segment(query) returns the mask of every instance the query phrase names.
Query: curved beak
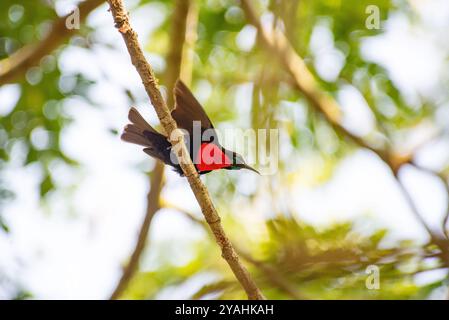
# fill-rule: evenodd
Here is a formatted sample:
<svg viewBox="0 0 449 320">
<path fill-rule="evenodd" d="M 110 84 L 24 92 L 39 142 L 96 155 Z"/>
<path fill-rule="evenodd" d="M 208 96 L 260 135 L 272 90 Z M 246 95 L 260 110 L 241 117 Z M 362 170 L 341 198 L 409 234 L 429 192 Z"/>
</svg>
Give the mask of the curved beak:
<svg viewBox="0 0 449 320">
<path fill-rule="evenodd" d="M 240 165 L 238 165 L 242 168 L 250 170 L 260 175 L 260 173 L 255 169 L 245 163 L 244 163 Z"/>
</svg>

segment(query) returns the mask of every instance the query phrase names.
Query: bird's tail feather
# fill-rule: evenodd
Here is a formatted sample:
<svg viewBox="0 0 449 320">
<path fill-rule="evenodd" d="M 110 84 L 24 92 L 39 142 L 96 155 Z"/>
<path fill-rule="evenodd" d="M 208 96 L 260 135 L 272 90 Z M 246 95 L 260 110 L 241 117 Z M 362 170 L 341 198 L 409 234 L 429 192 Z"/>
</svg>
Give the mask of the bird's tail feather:
<svg viewBox="0 0 449 320">
<path fill-rule="evenodd" d="M 129 111 L 128 117 L 131 123 L 131 124 L 126 125 L 124 131 L 121 136 L 121 139 L 125 141 L 147 147 L 151 146 L 151 142 L 145 134 L 146 131 L 165 138 L 162 134 L 158 133 L 151 125 L 146 122 L 139 112 L 133 106 Z"/>
<path fill-rule="evenodd" d="M 145 147 L 149 146 L 150 142 L 143 134 L 134 130 L 134 126 L 132 125 L 126 125 L 124 131 L 121 136 L 122 140 L 127 142 L 140 145 Z"/>
<path fill-rule="evenodd" d="M 142 116 L 137 110 L 136 108 L 132 107 L 131 107 L 129 111 L 128 118 L 130 122 L 143 132 L 145 130 L 150 131 L 156 133 L 158 133 Z"/>
<path fill-rule="evenodd" d="M 169 165 L 174 166 L 170 158 L 170 153 L 171 145 L 166 136 L 165 136 L 158 132 L 146 122 L 139 112 L 135 108 L 131 107 L 128 117 L 131 123 L 125 126 L 124 131 L 121 136 L 121 139 L 128 142 L 140 145 L 145 147 L 143 151 L 149 155 L 160 160 Z"/>
</svg>

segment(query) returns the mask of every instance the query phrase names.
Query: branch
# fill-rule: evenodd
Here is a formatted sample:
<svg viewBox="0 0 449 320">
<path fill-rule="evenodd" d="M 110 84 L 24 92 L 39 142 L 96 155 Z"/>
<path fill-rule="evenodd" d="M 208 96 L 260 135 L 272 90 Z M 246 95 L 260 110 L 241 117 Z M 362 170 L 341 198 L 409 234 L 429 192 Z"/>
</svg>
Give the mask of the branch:
<svg viewBox="0 0 449 320">
<path fill-rule="evenodd" d="M 279 62 L 289 74 L 292 78 L 297 89 L 301 91 L 312 107 L 321 114 L 322 114 L 335 131 L 340 133 L 360 147 L 370 150 L 376 154 L 391 169 L 406 200 L 415 216 L 429 234 L 432 240 L 443 250 L 440 243 L 442 239 L 430 228 L 422 217 L 414 204 L 412 199 L 398 177 L 399 169 L 405 164 L 410 163 L 413 157 L 413 154 L 402 155 L 394 153 L 389 148 L 385 149 L 376 148 L 370 145 L 362 138 L 353 134 L 342 125 L 340 107 L 336 101 L 322 90 L 302 58 L 296 52 L 283 33 L 277 28 L 273 30 L 266 30 L 261 23 L 253 7 L 253 2 L 250 0 L 241 0 L 241 5 L 246 15 L 249 22 L 257 29 L 259 38 L 263 45 L 273 58 L 277 58 Z"/>
<path fill-rule="evenodd" d="M 141 255 L 145 247 L 148 236 L 150 225 L 155 214 L 160 208 L 159 199 L 161 191 L 163 187 L 163 180 L 164 166 L 161 162 L 157 161 L 152 172 L 150 190 L 147 196 L 147 207 L 145 217 L 139 233 L 137 242 L 127 265 L 124 269 L 121 277 L 117 285 L 110 298 L 112 300 L 118 299 L 127 287 L 133 276 L 138 269 Z"/>
<path fill-rule="evenodd" d="M 37 43 L 23 47 L 9 57 L 0 61 L 0 85 L 13 82 L 25 74 L 29 68 L 38 64 L 42 58 L 59 47 L 60 44 L 79 31 L 75 29 L 68 29 L 66 26 L 66 20 L 71 14 L 61 17 L 54 21 L 48 34 L 45 38 Z M 78 9 L 79 7 L 80 20 L 84 21 L 88 14 L 104 2 L 104 0 L 87 0 L 79 4 Z"/>
<path fill-rule="evenodd" d="M 176 2 L 172 20 L 173 21 L 170 38 L 170 48 L 167 57 L 167 68 L 165 80 L 169 92 L 173 91 L 176 79 L 179 77 L 187 84 L 191 83 L 189 79 L 185 79 L 186 74 L 182 75 L 181 72 L 182 66 L 187 63 L 191 58 L 184 53 L 187 42 L 187 30 L 191 33 L 196 31 L 189 29 L 196 28 L 197 12 L 194 8 L 195 0 L 177 0 Z M 110 299 L 114 300 L 119 298 L 127 287 L 134 275 L 138 270 L 139 262 L 145 246 L 152 218 L 160 208 L 160 198 L 164 176 L 164 164 L 157 160 L 151 176 L 150 174 L 150 190 L 147 197 L 147 206 L 144 221 L 140 229 L 138 239 L 128 264 L 124 270 L 120 280 Z M 168 105 L 173 105 L 173 96 L 169 95 Z M 189 48 L 193 47 L 194 43 L 188 42 Z"/>
<path fill-rule="evenodd" d="M 289 283 L 287 279 L 286 279 L 275 269 L 269 265 L 261 261 L 259 261 L 251 257 L 251 255 L 245 252 L 239 247 L 234 245 L 235 249 L 242 258 L 251 264 L 256 268 L 264 275 L 266 279 L 279 289 L 283 291 L 293 299 L 296 300 L 306 300 L 306 298 L 296 290 L 296 288 Z M 211 235 L 210 230 L 209 230 L 205 221 L 196 217 L 195 215 L 188 211 L 173 204 L 161 201 L 161 206 L 165 208 L 169 208 L 173 209 L 186 216 L 187 218 L 203 227 L 208 234 Z"/>
<path fill-rule="evenodd" d="M 410 194 L 407 190 L 404 184 L 401 180 L 396 174 L 395 176 L 398 186 L 406 201 L 409 205 L 409 207 L 416 218 L 420 223 L 426 230 L 427 232 L 431 237 L 431 241 L 434 242 L 438 240 L 439 238 L 435 233 L 427 224 L 423 218 L 420 214 L 418 209 L 415 204 Z"/>
<path fill-rule="evenodd" d="M 264 299 L 262 294 L 254 282 L 246 269 L 240 261 L 238 256 L 226 235 L 222 226 L 220 217 L 213 204 L 206 188 L 199 178 L 199 176 L 190 158 L 182 135 L 178 135 L 175 139 L 173 134 L 178 132 L 176 123 L 171 116 L 170 112 L 159 90 L 157 82 L 152 69 L 144 56 L 141 48 L 137 40 L 137 34 L 131 27 L 127 13 L 123 5 L 122 0 L 108 0 L 110 8 L 116 27 L 122 35 L 133 63 L 142 80 L 143 84 L 160 121 L 172 144 L 176 150 L 181 150 L 176 155 L 180 165 L 199 204 L 203 214 L 211 229 L 222 252 L 222 256 L 228 263 L 237 279 L 245 290 L 249 299 Z"/>
</svg>

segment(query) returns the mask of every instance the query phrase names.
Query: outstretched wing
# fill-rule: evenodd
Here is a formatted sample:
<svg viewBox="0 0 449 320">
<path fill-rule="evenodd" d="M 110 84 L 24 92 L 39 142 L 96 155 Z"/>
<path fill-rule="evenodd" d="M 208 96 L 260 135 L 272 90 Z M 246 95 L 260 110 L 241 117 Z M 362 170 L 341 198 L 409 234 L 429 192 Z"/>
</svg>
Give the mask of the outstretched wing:
<svg viewBox="0 0 449 320">
<path fill-rule="evenodd" d="M 197 164 L 200 147 L 203 143 L 212 143 L 220 147 L 217 134 L 209 118 L 200 103 L 196 99 L 186 85 L 182 81 L 178 79 L 175 85 L 174 93 L 175 99 L 175 108 L 171 114 L 176 122 L 178 127 L 184 129 L 189 133 L 189 137 L 186 141 L 191 157 L 195 164 Z M 200 129 L 199 136 L 194 136 L 194 121 L 200 122 Z"/>
<path fill-rule="evenodd" d="M 181 128 L 187 130 L 192 137 L 193 129 L 193 121 L 200 121 L 202 131 L 209 129 L 213 129 L 213 126 L 209 118 L 200 103 L 196 99 L 188 88 L 182 81 L 178 79 L 175 85 L 174 93 L 175 97 L 175 107 L 171 114 L 180 129 Z"/>
</svg>

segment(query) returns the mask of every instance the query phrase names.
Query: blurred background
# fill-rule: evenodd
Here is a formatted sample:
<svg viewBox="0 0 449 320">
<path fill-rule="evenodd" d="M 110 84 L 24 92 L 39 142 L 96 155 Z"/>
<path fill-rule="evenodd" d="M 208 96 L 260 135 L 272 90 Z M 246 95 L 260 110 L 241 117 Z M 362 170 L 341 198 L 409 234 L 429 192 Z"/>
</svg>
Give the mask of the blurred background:
<svg viewBox="0 0 449 320">
<path fill-rule="evenodd" d="M 378 0 L 374 1 L 310 0 L 224 0 L 174 0 L 170 1 L 126 0 L 132 24 L 170 104 L 172 83 L 179 77 L 187 82 L 217 128 L 246 128 L 279 129 L 279 167 L 274 175 L 258 176 L 249 171 L 217 171 L 202 177 L 210 192 L 228 234 L 263 293 L 270 299 L 444 299 L 448 297 L 449 247 L 448 243 L 449 113 L 449 2 L 445 0 Z M 120 133 L 127 120 L 128 107 L 135 105 L 152 124 L 159 123 L 105 2 L 98 0 L 85 0 L 79 4 L 72 0 L 0 1 L 0 299 L 233 299 L 246 297 L 227 266 L 202 219 L 200 209 L 186 181 L 148 157 L 138 147 L 120 141 Z M 291 49 L 286 57 L 279 42 Z M 307 80 L 312 89 L 300 85 Z"/>
</svg>

